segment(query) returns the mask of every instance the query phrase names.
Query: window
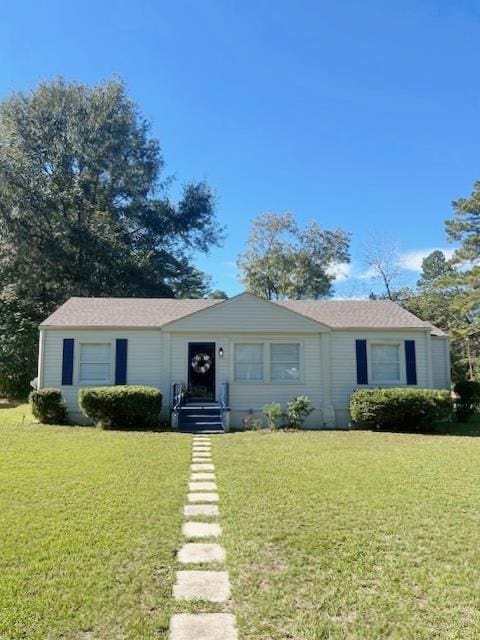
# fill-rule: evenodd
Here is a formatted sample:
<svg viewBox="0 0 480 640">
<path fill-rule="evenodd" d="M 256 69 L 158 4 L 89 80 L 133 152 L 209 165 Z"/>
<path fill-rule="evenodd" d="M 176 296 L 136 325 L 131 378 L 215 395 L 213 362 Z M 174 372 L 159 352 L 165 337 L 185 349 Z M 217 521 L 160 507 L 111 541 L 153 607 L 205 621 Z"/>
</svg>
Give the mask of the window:
<svg viewBox="0 0 480 640">
<path fill-rule="evenodd" d="M 263 380 L 263 344 L 260 343 L 256 344 L 236 344 L 234 347 L 234 379 L 240 381 L 259 381 Z"/>
<path fill-rule="evenodd" d="M 398 344 L 371 344 L 371 351 L 372 376 L 373 382 L 388 383 L 393 382 L 397 383 L 400 382 L 400 352 Z"/>
<path fill-rule="evenodd" d="M 271 343 L 270 348 L 271 381 L 281 381 L 298 380 L 300 376 L 300 369 L 299 344 L 290 343 L 288 344 L 281 344 Z"/>
<path fill-rule="evenodd" d="M 80 361 L 79 378 L 80 382 L 111 382 L 111 345 L 107 343 L 80 344 Z"/>
</svg>

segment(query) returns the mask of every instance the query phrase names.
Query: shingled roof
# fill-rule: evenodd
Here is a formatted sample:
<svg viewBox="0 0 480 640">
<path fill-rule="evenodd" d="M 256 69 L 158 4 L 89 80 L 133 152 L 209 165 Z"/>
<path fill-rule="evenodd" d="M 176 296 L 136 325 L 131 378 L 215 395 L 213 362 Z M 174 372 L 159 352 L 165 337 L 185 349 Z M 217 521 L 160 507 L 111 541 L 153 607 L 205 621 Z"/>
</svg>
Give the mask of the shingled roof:
<svg viewBox="0 0 480 640">
<path fill-rule="evenodd" d="M 216 299 L 122 298 L 92 298 L 72 297 L 44 321 L 40 326 L 71 328 L 81 327 L 158 328 L 176 320 L 224 301 Z M 390 301 L 352 300 L 288 300 L 275 303 L 334 329 L 362 328 L 369 329 L 407 329 L 430 328 L 433 335 L 445 335 L 442 331 L 427 322 L 421 320 L 398 305 Z"/>
</svg>

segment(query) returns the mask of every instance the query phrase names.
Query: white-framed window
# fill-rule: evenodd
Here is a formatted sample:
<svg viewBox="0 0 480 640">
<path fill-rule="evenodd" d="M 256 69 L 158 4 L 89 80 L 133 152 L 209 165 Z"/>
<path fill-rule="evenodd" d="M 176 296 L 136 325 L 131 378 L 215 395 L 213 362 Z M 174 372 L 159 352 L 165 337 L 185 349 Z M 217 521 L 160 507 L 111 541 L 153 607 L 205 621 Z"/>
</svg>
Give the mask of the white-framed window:
<svg viewBox="0 0 480 640">
<path fill-rule="evenodd" d="M 264 377 L 264 360 L 263 356 L 264 348 L 262 343 L 239 343 L 234 345 L 234 379 L 237 381 L 263 381 Z"/>
<path fill-rule="evenodd" d="M 79 368 L 79 382 L 97 383 L 107 383 L 111 382 L 111 343 L 80 343 Z"/>
<path fill-rule="evenodd" d="M 372 383 L 401 383 L 400 345 L 396 343 L 389 343 L 381 344 L 370 344 L 370 351 L 372 375 Z"/>
<path fill-rule="evenodd" d="M 298 381 L 300 377 L 300 345 L 297 343 L 270 343 L 270 379 L 273 381 Z"/>
</svg>

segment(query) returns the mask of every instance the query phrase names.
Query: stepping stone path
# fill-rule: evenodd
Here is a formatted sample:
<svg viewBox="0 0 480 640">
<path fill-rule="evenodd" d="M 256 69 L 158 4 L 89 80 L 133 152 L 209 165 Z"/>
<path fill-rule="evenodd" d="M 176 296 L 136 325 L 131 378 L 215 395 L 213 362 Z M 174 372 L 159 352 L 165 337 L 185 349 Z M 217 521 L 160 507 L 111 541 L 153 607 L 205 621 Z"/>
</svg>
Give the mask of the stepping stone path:
<svg viewBox="0 0 480 640">
<path fill-rule="evenodd" d="M 211 440 L 209 435 L 198 435 L 193 438 L 191 473 L 188 485 L 187 502 L 182 510 L 186 519 L 182 527 L 184 542 L 177 554 L 177 560 L 181 567 L 176 573 L 176 580 L 173 590 L 173 598 L 178 601 L 221 604 L 229 601 L 231 593 L 228 572 L 222 569 L 226 559 L 225 549 L 218 541 L 223 533 L 218 520 L 220 514 L 218 505 L 219 497 L 211 454 Z M 173 615 L 170 621 L 169 640 L 239 640 L 234 614 L 218 612 L 190 614 L 184 613 Z M 194 566 L 200 564 L 202 568 L 197 570 Z M 203 518 L 197 521 L 192 519 L 197 517 Z"/>
</svg>

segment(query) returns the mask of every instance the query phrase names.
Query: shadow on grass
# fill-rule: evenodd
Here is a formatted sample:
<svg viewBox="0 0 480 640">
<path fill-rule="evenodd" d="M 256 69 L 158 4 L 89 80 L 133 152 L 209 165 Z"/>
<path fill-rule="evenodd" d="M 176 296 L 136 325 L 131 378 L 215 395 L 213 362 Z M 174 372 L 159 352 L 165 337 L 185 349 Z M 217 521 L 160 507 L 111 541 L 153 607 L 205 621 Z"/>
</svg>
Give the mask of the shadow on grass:
<svg viewBox="0 0 480 640">
<path fill-rule="evenodd" d="M 14 399 L 0 398 L 0 410 L 3 409 L 12 409 L 16 408 L 21 405 L 26 403 L 28 401 L 25 399 Z"/>
</svg>

